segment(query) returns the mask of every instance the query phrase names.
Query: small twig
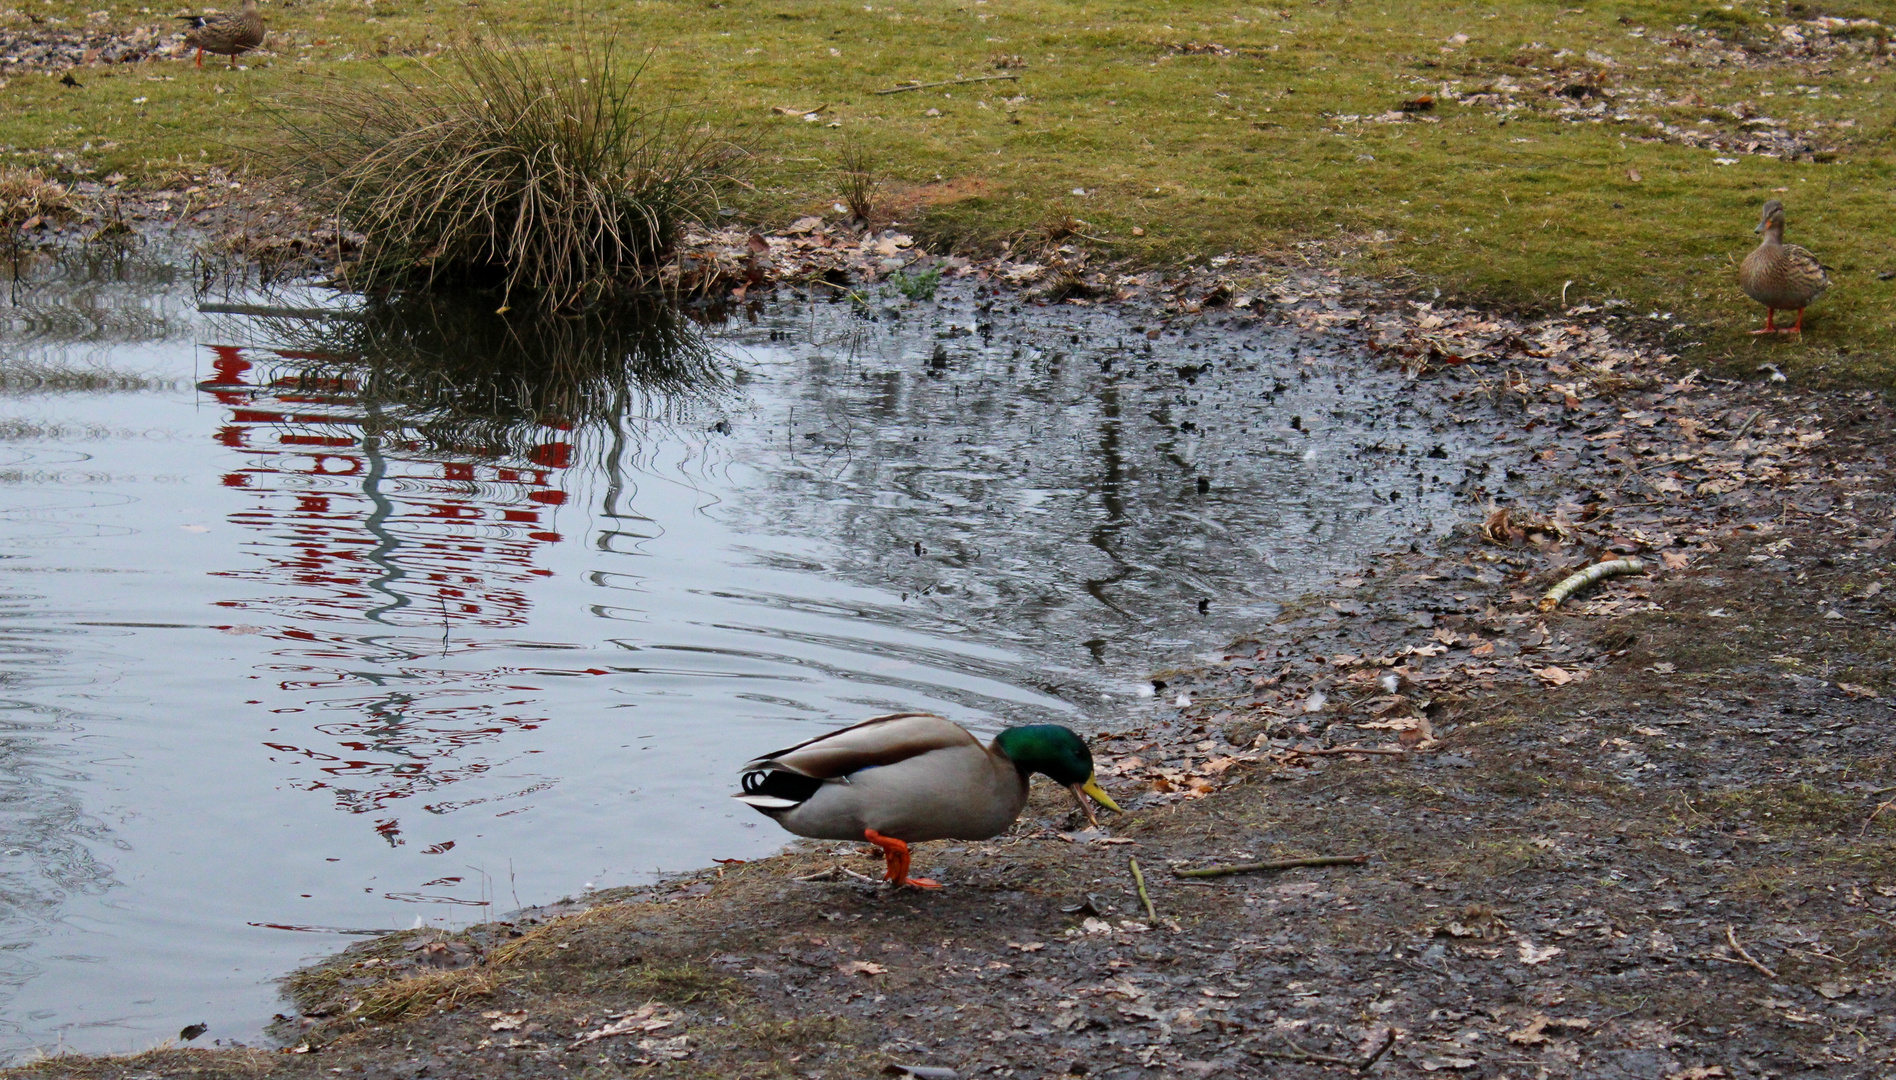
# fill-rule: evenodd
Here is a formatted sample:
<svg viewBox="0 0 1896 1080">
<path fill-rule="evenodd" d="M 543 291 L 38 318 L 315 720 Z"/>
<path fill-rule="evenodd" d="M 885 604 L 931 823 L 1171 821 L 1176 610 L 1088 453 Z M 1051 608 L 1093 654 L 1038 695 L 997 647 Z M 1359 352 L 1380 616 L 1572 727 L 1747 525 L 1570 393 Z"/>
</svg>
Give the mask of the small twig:
<svg viewBox="0 0 1896 1080">
<path fill-rule="evenodd" d="M 1312 1051 L 1287 1035 L 1283 1038 L 1301 1056 L 1294 1058 L 1285 1055 L 1265 1054 L 1282 1060 L 1303 1061 L 1347 1066 L 1358 1072 L 1365 1072 L 1379 1060 L 1393 1045 L 1396 1040 L 1396 1031 L 1392 1026 L 1386 1032 L 1383 1042 L 1372 1053 L 1360 1060 L 1335 1056 Z"/>
<path fill-rule="evenodd" d="M 1646 568 L 1642 560 L 1629 558 L 1596 563 L 1566 578 L 1549 590 L 1540 601 L 1538 607 L 1541 612 L 1551 612 L 1575 592 L 1613 576 L 1644 573 Z"/>
<path fill-rule="evenodd" d="M 1017 80 L 1021 77 L 1017 74 L 1002 74 L 970 78 L 963 78 L 934 82 L 908 84 L 873 92 L 878 95 L 885 95 L 930 88 L 978 83 L 1000 80 Z"/>
<path fill-rule="evenodd" d="M 1632 1007 L 1622 1011 L 1603 1018 L 1602 1023 L 1610 1022 L 1628 1016 L 1642 1008 L 1651 999 L 1650 996 L 1642 999 Z"/>
<path fill-rule="evenodd" d="M 1387 1031 L 1383 1044 L 1361 1063 L 1355 1066 L 1356 1070 L 1360 1072 L 1366 1071 L 1378 1061 L 1393 1045 L 1396 1040 L 1396 1032 L 1392 1025 Z"/>
<path fill-rule="evenodd" d="M 1333 1056 L 1312 1051 L 1285 1035 L 1285 1041 L 1301 1055 L 1303 1060 L 1334 1064 L 1355 1066 L 1356 1062 L 1350 1059 Z"/>
<path fill-rule="evenodd" d="M 839 864 L 834 864 L 826 869 L 792 879 L 801 882 L 809 882 L 827 880 L 831 880 L 838 874 L 846 875 L 871 884 L 878 884 L 878 879 L 853 871 Z"/>
<path fill-rule="evenodd" d="M 198 306 L 198 312 L 205 314 L 223 314 L 259 317 L 307 320 L 364 321 L 368 318 L 360 312 L 315 308 L 304 308 L 235 304 L 203 303 Z"/>
<path fill-rule="evenodd" d="M 1150 922 L 1156 925 L 1158 920 L 1154 906 L 1149 896 L 1143 874 L 1136 858 L 1129 858 L 1129 868 L 1137 889 L 1137 893 Z"/>
<path fill-rule="evenodd" d="M 1410 753 L 1408 749 L 1384 747 L 1359 747 L 1347 746 L 1343 747 L 1309 749 L 1297 748 L 1287 748 L 1286 752 L 1309 756 L 1322 756 L 1356 754 L 1403 756 Z"/>
<path fill-rule="evenodd" d="M 1859 840 L 1866 835 L 1869 828 L 1880 814 L 1896 805 L 1896 800 L 1881 802 L 1866 820 L 1859 831 Z"/>
<path fill-rule="evenodd" d="M 1762 406 L 1753 412 L 1730 438 L 1734 441 L 1740 439 L 1748 432 L 1755 422 L 1763 416 L 1766 410 Z"/>
<path fill-rule="evenodd" d="M 1741 946 L 1735 936 L 1735 932 L 1731 924 L 1728 924 L 1726 932 L 1728 942 L 1744 963 L 1748 965 L 1774 981 L 1778 978 L 1776 973 L 1761 963 Z"/>
<path fill-rule="evenodd" d="M 1175 876 L 1195 878 L 1227 876 L 1242 873 L 1275 871 L 1303 867 L 1317 867 L 1339 865 L 1359 865 L 1368 862 L 1369 854 L 1349 856 L 1323 856 L 1218 866 L 1189 870 L 1173 870 Z"/>
</svg>

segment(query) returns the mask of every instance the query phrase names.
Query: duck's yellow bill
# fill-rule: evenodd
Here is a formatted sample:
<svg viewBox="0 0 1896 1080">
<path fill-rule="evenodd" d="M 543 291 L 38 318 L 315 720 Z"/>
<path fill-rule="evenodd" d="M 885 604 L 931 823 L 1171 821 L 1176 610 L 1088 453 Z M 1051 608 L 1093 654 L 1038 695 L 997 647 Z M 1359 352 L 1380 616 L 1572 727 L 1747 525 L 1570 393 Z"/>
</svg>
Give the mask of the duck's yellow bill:
<svg viewBox="0 0 1896 1080">
<path fill-rule="evenodd" d="M 1123 812 L 1116 802 L 1098 785 L 1095 777 L 1089 776 L 1088 780 L 1079 789 L 1102 806 L 1115 812 Z"/>
</svg>

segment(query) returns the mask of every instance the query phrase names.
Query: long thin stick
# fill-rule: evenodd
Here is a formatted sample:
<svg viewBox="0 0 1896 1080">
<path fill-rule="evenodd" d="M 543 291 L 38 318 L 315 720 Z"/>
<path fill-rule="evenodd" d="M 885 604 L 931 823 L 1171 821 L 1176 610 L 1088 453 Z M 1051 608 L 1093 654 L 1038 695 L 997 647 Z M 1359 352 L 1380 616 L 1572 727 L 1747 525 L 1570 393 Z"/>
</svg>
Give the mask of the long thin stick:
<svg viewBox="0 0 1896 1080">
<path fill-rule="evenodd" d="M 1319 756 L 1359 754 L 1403 756 L 1409 753 L 1407 749 L 1384 747 L 1359 747 L 1348 746 L 1342 747 L 1309 749 L 1289 748 L 1287 752 L 1310 756 Z"/>
<path fill-rule="evenodd" d="M 1375 1051 L 1362 1060 L 1356 1060 L 1323 1054 L 1310 1050 L 1286 1035 L 1285 1040 L 1301 1057 L 1293 1059 L 1285 1055 L 1267 1055 L 1277 1057 L 1281 1060 L 1297 1060 L 1349 1066 L 1357 1072 L 1365 1072 L 1379 1060 L 1393 1045 L 1396 1039 L 1396 1033 L 1393 1027 L 1387 1031 L 1384 1041 Z"/>
<path fill-rule="evenodd" d="M 1129 858 L 1129 868 L 1137 889 L 1138 894 L 1149 920 L 1154 924 L 1158 923 L 1158 918 L 1152 902 L 1148 894 L 1144 876 L 1136 858 Z"/>
<path fill-rule="evenodd" d="M 1728 924 L 1726 933 L 1729 944 L 1743 961 L 1756 970 L 1775 981 L 1778 975 L 1760 962 L 1743 948 L 1736 939 L 1732 925 Z"/>
<path fill-rule="evenodd" d="M 1316 867 L 1338 865 L 1359 865 L 1368 862 L 1369 856 L 1365 854 L 1350 856 L 1324 856 L 1219 866 L 1190 870 L 1174 870 L 1175 876 L 1197 878 L 1227 876 L 1242 873 L 1274 871 L 1302 867 Z"/>
<path fill-rule="evenodd" d="M 929 88 L 977 83 L 1000 80 L 1017 80 L 1021 77 L 1015 73 L 969 78 L 959 78 L 951 80 L 904 85 L 892 88 L 874 91 L 878 95 L 886 95 Z"/>
</svg>

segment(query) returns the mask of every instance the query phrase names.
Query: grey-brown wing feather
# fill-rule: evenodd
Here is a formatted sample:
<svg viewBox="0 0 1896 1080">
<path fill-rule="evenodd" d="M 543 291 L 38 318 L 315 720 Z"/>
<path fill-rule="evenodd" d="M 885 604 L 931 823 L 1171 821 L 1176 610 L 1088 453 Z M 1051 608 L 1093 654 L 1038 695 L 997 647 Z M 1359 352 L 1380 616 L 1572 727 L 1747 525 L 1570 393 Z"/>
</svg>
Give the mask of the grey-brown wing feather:
<svg viewBox="0 0 1896 1080">
<path fill-rule="evenodd" d="M 817 779 L 835 779 L 872 766 L 887 766 L 934 751 L 972 746 L 978 748 L 980 744 L 968 731 L 940 716 L 923 713 L 900 713 L 877 717 L 762 756 L 743 765 L 740 772 L 778 769 Z"/>
</svg>

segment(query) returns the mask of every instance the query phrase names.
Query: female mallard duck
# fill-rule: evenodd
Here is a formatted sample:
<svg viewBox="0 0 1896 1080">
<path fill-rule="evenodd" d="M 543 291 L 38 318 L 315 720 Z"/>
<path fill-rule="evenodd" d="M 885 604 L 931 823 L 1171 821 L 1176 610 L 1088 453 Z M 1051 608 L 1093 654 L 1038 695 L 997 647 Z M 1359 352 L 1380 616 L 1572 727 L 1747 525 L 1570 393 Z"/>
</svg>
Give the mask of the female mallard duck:
<svg viewBox="0 0 1896 1080">
<path fill-rule="evenodd" d="M 1029 775 L 1039 771 L 1071 790 L 1088 820 L 1097 823 L 1087 797 L 1116 812 L 1120 808 L 1096 783 L 1089 748 L 1075 732 L 1055 724 L 1028 725 L 1004 730 L 986 747 L 964 728 L 942 717 L 922 712 L 884 715 L 757 758 L 743 765 L 742 792 L 733 796 L 771 817 L 791 833 L 811 838 L 867 841 L 883 850 L 890 882 L 922 888 L 939 888 L 937 882 L 910 877 L 909 843 L 940 839 L 982 840 L 1001 833 L 1018 817 L 1027 799 Z"/>
<path fill-rule="evenodd" d="M 189 25 L 184 39 L 186 44 L 197 49 L 196 66 L 202 68 L 202 58 L 205 52 L 229 56 L 234 68 L 235 57 L 260 45 L 265 37 L 265 27 L 256 0 L 243 0 L 241 11 L 233 13 L 175 16 Z"/>
<path fill-rule="evenodd" d="M 1739 282 L 1745 294 L 1767 307 L 1767 325 L 1753 334 L 1781 332 L 1800 333 L 1804 309 L 1828 289 L 1830 282 L 1826 269 L 1811 252 L 1800 246 L 1783 243 L 1784 213 L 1782 203 L 1771 199 L 1763 207 L 1760 223 L 1754 231 L 1764 233 L 1764 240 L 1744 260 L 1739 269 Z M 1797 310 L 1797 320 L 1794 328 L 1777 328 L 1773 322 L 1776 310 Z"/>
</svg>

